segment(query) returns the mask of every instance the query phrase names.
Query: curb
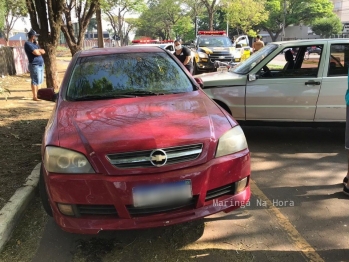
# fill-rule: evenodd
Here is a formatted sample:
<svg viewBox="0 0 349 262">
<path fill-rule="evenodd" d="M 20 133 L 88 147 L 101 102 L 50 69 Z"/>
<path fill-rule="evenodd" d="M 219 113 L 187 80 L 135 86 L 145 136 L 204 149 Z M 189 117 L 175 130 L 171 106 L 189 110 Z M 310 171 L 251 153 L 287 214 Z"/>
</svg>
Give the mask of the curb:
<svg viewBox="0 0 349 262">
<path fill-rule="evenodd" d="M 19 221 L 23 213 L 35 195 L 35 190 L 37 187 L 39 181 L 41 162 L 35 166 L 35 167 L 31 173 L 27 178 L 26 181 L 21 188 L 18 188 L 14 194 L 7 203 L 0 211 L 0 251 L 2 250 L 7 242 L 10 238 L 13 231 L 15 227 Z"/>
</svg>

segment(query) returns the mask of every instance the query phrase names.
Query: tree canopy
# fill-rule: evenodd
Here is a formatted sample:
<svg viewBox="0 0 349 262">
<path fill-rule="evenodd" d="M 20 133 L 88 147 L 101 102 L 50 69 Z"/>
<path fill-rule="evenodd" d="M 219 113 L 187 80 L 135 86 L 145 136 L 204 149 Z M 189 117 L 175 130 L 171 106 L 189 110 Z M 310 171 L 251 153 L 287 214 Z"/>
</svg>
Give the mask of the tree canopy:
<svg viewBox="0 0 349 262">
<path fill-rule="evenodd" d="M 2 27 L 0 21 L 0 29 L 3 33 L 6 42 L 8 42 L 10 33 L 14 26 L 17 20 L 24 17 L 28 14 L 27 8 L 25 0 L 3 0 L 3 1 L 0 5 L 0 17 L 5 17 L 4 21 L 2 21 Z"/>
<path fill-rule="evenodd" d="M 342 30 L 343 26 L 340 20 L 336 15 L 332 15 L 331 17 L 326 17 L 318 19 L 313 22 L 311 27 L 313 31 L 314 32 L 318 35 L 320 35 L 324 37 L 329 37 L 334 34 L 338 34 L 343 31 Z"/>
<path fill-rule="evenodd" d="M 268 19 L 260 24 L 261 28 L 267 31 L 273 40 L 274 42 L 282 32 L 283 28 L 283 22 L 285 18 L 284 29 L 291 25 L 297 25 L 302 24 L 309 25 L 315 20 L 324 17 L 333 15 L 333 5 L 330 1 L 326 0 L 266 0 L 265 8 L 269 15 Z"/>
<path fill-rule="evenodd" d="M 233 27 L 237 30 L 245 34 L 249 34 L 250 36 L 255 37 L 256 33 L 253 28 L 268 19 L 268 11 L 265 10 L 265 0 L 249 0 L 233 1 L 225 0 L 223 9 L 226 14 L 226 19 L 231 27 Z"/>
<path fill-rule="evenodd" d="M 135 0 L 106 0 L 106 4 L 104 10 L 104 11 L 108 17 L 108 21 L 110 22 L 110 26 L 114 29 L 113 30 L 114 35 L 118 35 L 120 39 L 121 45 L 128 45 L 128 36 L 131 30 L 138 27 L 138 20 L 130 18 L 126 18 L 126 14 L 138 14 L 142 12 L 146 9 L 146 5 L 143 1 Z"/>
</svg>

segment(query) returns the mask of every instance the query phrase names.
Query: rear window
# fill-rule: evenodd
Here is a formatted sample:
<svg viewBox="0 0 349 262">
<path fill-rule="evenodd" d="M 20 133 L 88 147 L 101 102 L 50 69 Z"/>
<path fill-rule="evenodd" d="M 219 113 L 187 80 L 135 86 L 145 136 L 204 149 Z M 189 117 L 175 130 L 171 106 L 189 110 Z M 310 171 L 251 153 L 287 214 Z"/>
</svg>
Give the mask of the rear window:
<svg viewBox="0 0 349 262">
<path fill-rule="evenodd" d="M 166 53 L 136 53 L 118 54 L 99 56 L 83 57 L 79 58 L 72 74 L 67 91 L 67 100 L 77 100 L 86 96 L 113 95 L 120 95 L 135 92 L 149 92 L 166 94 L 188 92 L 193 91 L 194 87 L 189 78 L 172 58 Z"/>
</svg>

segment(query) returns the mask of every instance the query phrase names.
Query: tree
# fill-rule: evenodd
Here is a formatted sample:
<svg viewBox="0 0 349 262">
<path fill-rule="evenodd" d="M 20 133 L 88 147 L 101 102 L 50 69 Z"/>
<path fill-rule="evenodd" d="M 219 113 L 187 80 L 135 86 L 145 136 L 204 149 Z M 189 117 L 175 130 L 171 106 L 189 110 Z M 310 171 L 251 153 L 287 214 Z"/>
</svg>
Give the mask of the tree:
<svg viewBox="0 0 349 262">
<path fill-rule="evenodd" d="M 108 17 L 110 24 L 114 31 L 114 35 L 118 35 L 120 39 L 121 45 L 128 45 L 128 34 L 132 27 L 128 26 L 125 17 L 127 13 L 132 14 L 142 12 L 146 7 L 144 1 L 134 0 L 107 0 L 107 4 L 105 10 L 104 10 Z M 135 21 L 132 20 L 131 23 Z M 128 28 L 127 35 L 126 32 Z"/>
<path fill-rule="evenodd" d="M 180 37 L 182 39 L 187 39 L 185 40 L 193 39 L 195 38 L 194 25 L 192 22 L 191 18 L 188 16 L 183 16 L 173 27 L 173 31 L 175 32 L 176 36 L 176 38 Z"/>
<path fill-rule="evenodd" d="M 174 35 L 172 30 L 174 25 L 184 16 L 186 15 L 186 10 L 181 9 L 181 3 L 177 1 L 175 3 L 171 0 L 152 0 L 148 2 L 149 8 L 143 12 L 140 18 L 140 25 L 136 35 L 141 36 L 158 37 L 164 40 L 170 40 Z"/>
<path fill-rule="evenodd" d="M 77 52 L 82 50 L 86 31 L 89 25 L 89 23 L 94 13 L 95 13 L 98 2 L 98 0 L 85 0 L 87 1 L 79 0 L 65 0 L 64 17 L 64 22 L 61 26 L 61 29 L 64 35 L 66 41 L 71 52 L 72 56 Z M 73 11 L 76 15 L 77 21 L 75 28 L 72 19 L 72 15 Z"/>
<path fill-rule="evenodd" d="M 31 23 L 33 29 L 40 34 L 39 43 L 46 52 L 43 56 L 45 64 L 46 80 L 47 87 L 58 88 L 59 84 L 57 72 L 56 57 L 56 52 L 61 30 L 61 27 L 63 23 L 62 19 L 65 6 L 65 0 L 26 0 L 26 3 L 30 17 Z"/>
<path fill-rule="evenodd" d="M 217 11 L 218 5 L 218 1 L 216 0 L 201 0 L 204 5 L 206 8 L 208 14 L 209 22 L 209 30 L 213 30 L 214 13 Z"/>
<path fill-rule="evenodd" d="M 5 17 L 5 4 L 2 0 L 0 3 L 0 17 Z M 4 19 L 0 19 L 0 29 L 3 28 L 4 24 L 5 20 L 4 22 Z M 1 29 L 0 32 L 1 34 Z"/>
<path fill-rule="evenodd" d="M 338 34 L 342 32 L 343 25 L 342 24 L 339 18 L 335 14 L 331 17 L 326 17 L 318 19 L 313 22 L 311 26 L 313 32 L 324 37 L 329 37 L 334 34 Z"/>
<path fill-rule="evenodd" d="M 243 0 L 231 2 L 227 0 L 224 3 L 224 7 L 223 9 L 226 13 L 226 18 L 230 26 L 234 28 L 239 31 L 241 30 L 244 33 L 253 36 L 257 35 L 256 34 L 253 29 L 253 27 L 268 19 L 268 12 L 266 12 L 264 6 L 266 1 L 252 0 Z"/>
<path fill-rule="evenodd" d="M 13 27 L 18 19 L 27 15 L 27 9 L 26 5 L 25 0 L 4 0 L 3 5 L 3 9 L 5 20 L 4 25 L 1 27 L 3 32 L 6 43 L 8 46 L 10 32 L 12 31 Z"/>
<path fill-rule="evenodd" d="M 283 22 L 285 18 L 284 28 L 286 28 L 290 25 L 296 25 L 303 24 L 307 25 L 312 23 L 315 20 L 324 17 L 331 16 L 333 13 L 333 5 L 331 1 L 325 0 L 306 0 L 308 1 L 300 0 L 267 0 L 266 3 L 265 8 L 269 13 L 269 18 L 265 21 L 260 24 L 261 28 L 267 31 L 271 37 L 274 42 L 283 30 Z"/>
</svg>

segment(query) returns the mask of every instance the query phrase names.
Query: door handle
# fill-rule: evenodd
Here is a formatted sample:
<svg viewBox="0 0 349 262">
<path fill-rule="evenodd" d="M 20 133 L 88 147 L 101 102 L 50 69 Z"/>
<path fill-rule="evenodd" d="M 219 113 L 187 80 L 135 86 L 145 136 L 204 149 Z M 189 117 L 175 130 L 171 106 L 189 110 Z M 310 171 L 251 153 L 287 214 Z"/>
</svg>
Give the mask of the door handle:
<svg viewBox="0 0 349 262">
<path fill-rule="evenodd" d="M 304 83 L 306 84 L 304 85 L 319 85 L 322 83 L 318 81 L 309 81 Z"/>
</svg>

